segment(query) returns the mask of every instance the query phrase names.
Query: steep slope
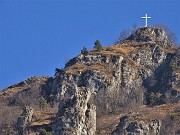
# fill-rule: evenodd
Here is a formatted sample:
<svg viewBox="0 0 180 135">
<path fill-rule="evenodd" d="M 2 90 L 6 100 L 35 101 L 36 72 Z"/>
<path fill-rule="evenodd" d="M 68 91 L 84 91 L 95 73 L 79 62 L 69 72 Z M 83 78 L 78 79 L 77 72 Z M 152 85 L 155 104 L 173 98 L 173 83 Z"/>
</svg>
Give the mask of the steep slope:
<svg viewBox="0 0 180 135">
<path fill-rule="evenodd" d="M 112 135 L 124 135 L 128 134 L 137 135 L 160 135 L 158 134 L 167 135 L 179 135 L 180 133 L 180 104 L 178 103 L 174 103 L 176 104 L 166 104 L 153 107 L 143 106 L 138 109 L 134 110 L 134 111 L 127 114 L 120 118 L 120 122 L 117 127 L 115 131 L 113 131 Z"/>
<path fill-rule="evenodd" d="M 129 111 L 145 104 L 151 104 L 153 105 L 165 103 L 173 103 L 179 101 L 178 85 L 177 88 L 171 86 L 174 84 L 172 80 L 173 76 L 172 63 L 177 56 L 175 47 L 170 43 L 164 31 L 160 29 L 149 27 L 145 27 L 139 29 L 125 41 L 110 47 L 105 47 L 100 51 L 95 50 L 89 51 L 87 55 L 80 55 L 74 58 L 67 63 L 65 69 L 58 73 L 55 78 L 54 84 L 54 90 L 58 90 L 60 97 L 59 111 L 53 128 L 56 134 L 81 134 L 86 135 L 84 134 L 94 135 L 96 132 L 96 122 L 100 116 L 121 113 L 119 112 Z M 175 84 L 179 83 L 178 76 Z"/>
<path fill-rule="evenodd" d="M 54 78 L 50 77 L 33 77 L 7 88 L 0 92 L 0 107 L 1 113 L 0 130 L 0 134 L 19 135 L 33 135 L 38 134 L 42 135 L 46 134 L 63 135 L 124 135 L 128 134 L 135 135 L 175 135 L 180 134 L 180 75 L 180 49 L 177 49 L 168 39 L 165 32 L 159 28 L 147 27 L 139 28 L 139 29 L 127 39 L 117 44 L 103 48 L 99 51 L 95 49 L 79 55 L 68 62 L 63 69 L 57 71 Z M 39 101 L 42 100 L 43 104 Z"/>
<path fill-rule="evenodd" d="M 4 135 L 11 134 L 13 135 L 18 134 L 23 134 L 18 132 L 22 130 L 22 129 L 26 130 L 30 130 L 29 126 L 28 128 L 26 127 L 29 123 L 28 122 L 30 118 L 30 121 L 34 129 L 37 126 L 43 125 L 45 122 L 47 125 L 47 119 L 52 117 L 57 111 L 56 107 L 51 108 L 51 112 L 49 111 L 41 110 L 39 101 L 40 97 L 44 97 L 48 102 L 48 96 L 51 91 L 52 84 L 53 80 L 53 78 L 44 76 L 40 77 L 31 77 L 19 83 L 13 85 L 7 88 L 0 92 L 0 134 Z M 22 119 L 18 123 L 18 118 Z M 50 121 L 49 119 L 48 124 L 53 120 Z M 39 116 L 39 113 L 41 113 L 41 116 Z M 32 116 L 33 114 L 33 119 L 31 118 Z"/>
</svg>

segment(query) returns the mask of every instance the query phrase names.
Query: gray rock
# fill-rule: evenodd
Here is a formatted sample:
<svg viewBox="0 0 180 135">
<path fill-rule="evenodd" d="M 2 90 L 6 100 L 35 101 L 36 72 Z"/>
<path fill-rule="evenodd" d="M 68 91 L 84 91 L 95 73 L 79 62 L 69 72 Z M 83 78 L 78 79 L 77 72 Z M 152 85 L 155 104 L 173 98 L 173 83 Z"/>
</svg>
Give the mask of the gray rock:
<svg viewBox="0 0 180 135">
<path fill-rule="evenodd" d="M 59 110 L 57 116 L 57 118 L 54 123 L 53 128 L 55 135 L 63 134 L 70 135 L 94 135 L 96 131 L 96 117 L 115 113 L 139 107 L 144 103 L 144 99 L 148 99 L 148 94 L 152 92 L 161 93 L 162 96 L 157 98 L 157 104 L 164 102 L 163 100 L 163 96 L 167 95 L 169 102 L 174 102 L 180 99 L 176 96 L 173 96 L 172 91 L 172 82 L 168 79 L 172 78 L 172 72 L 169 67 L 171 62 L 174 57 L 174 53 L 169 53 L 166 49 L 173 50 L 172 44 L 169 41 L 163 30 L 149 27 L 138 29 L 136 33 L 127 39 L 124 44 L 128 46 L 132 45 L 136 51 L 132 51 L 129 55 L 119 53 L 111 55 L 107 55 L 106 53 L 90 53 L 86 55 L 80 55 L 74 58 L 67 63 L 64 71 L 56 76 L 53 85 L 53 90 L 58 92 L 60 102 L 59 103 Z M 153 134 L 159 134 L 160 122 L 157 124 L 146 123 L 142 121 L 131 121 L 122 123 L 120 130 L 128 132 L 131 134 L 148 134 L 152 130 Z"/>
<path fill-rule="evenodd" d="M 113 135 L 159 135 L 160 133 L 161 121 L 157 119 L 153 120 L 149 122 L 145 122 L 142 120 L 138 119 L 138 115 L 136 114 L 132 114 L 124 116 L 120 119 L 120 122 L 116 129 L 112 134 Z"/>
<path fill-rule="evenodd" d="M 18 130 L 20 135 L 27 135 L 27 131 L 28 127 L 30 124 L 32 120 L 33 114 L 33 108 L 28 106 L 27 105 L 24 109 L 22 114 L 21 115 L 18 119 L 17 124 Z"/>
<path fill-rule="evenodd" d="M 141 28 L 140 28 L 133 34 L 127 39 L 130 40 L 131 40 L 139 42 L 149 42 L 158 44 L 162 46 L 163 47 L 171 47 L 173 46 L 171 42 L 168 39 L 166 34 L 164 30 L 158 28 L 150 27 L 143 27 Z"/>
</svg>

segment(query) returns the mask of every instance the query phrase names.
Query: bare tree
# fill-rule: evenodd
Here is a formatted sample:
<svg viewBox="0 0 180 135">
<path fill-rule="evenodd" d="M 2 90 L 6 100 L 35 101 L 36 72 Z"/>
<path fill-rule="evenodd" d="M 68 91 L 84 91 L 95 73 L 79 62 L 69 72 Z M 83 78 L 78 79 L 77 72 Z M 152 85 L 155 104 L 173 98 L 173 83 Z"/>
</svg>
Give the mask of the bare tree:
<svg viewBox="0 0 180 135">
<path fill-rule="evenodd" d="M 69 56 L 65 56 L 64 59 L 64 63 L 65 65 L 69 62 L 71 58 Z"/>
<path fill-rule="evenodd" d="M 154 26 L 163 30 L 164 30 L 170 42 L 174 43 L 172 44 L 177 44 L 177 39 L 175 33 L 172 31 L 171 31 L 169 27 L 163 24 L 162 24 L 158 23 L 160 24 L 155 24 Z"/>
<path fill-rule="evenodd" d="M 138 24 L 134 23 L 131 28 L 125 29 L 120 32 L 118 39 L 115 43 L 117 43 L 121 42 L 126 39 L 132 34 L 134 34 L 137 30 L 137 25 Z"/>
<path fill-rule="evenodd" d="M 131 30 L 129 29 L 125 29 L 121 31 L 119 35 L 118 40 L 115 42 L 117 43 L 121 42 L 127 38 L 131 35 Z"/>
<path fill-rule="evenodd" d="M 137 30 L 137 24 L 135 22 L 132 26 L 132 31 L 131 29 L 132 33 L 133 35 Z"/>
</svg>

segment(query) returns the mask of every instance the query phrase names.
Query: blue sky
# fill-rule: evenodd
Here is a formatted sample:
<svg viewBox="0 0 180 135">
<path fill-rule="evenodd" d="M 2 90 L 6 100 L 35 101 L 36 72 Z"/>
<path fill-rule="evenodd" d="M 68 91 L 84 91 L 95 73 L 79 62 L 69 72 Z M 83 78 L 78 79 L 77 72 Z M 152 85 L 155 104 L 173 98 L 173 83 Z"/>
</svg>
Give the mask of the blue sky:
<svg viewBox="0 0 180 135">
<path fill-rule="evenodd" d="M 1 89 L 26 79 L 32 76 L 43 76 L 41 75 L 53 76 L 55 67 L 62 68 L 66 60 L 74 57 L 80 53 L 80 51 L 84 45 L 89 49 L 93 49 L 93 44 L 97 38 L 99 39 L 103 45 L 112 45 L 117 38 L 121 30 L 131 27 L 135 22 L 139 26 L 144 26 L 145 22 L 140 18 L 146 14 L 146 13 L 152 17 L 149 21 L 149 26 L 152 26 L 157 23 L 165 24 L 170 27 L 170 29 L 176 33 L 179 43 L 180 39 L 180 0 L 0 0 L 0 89 Z"/>
</svg>

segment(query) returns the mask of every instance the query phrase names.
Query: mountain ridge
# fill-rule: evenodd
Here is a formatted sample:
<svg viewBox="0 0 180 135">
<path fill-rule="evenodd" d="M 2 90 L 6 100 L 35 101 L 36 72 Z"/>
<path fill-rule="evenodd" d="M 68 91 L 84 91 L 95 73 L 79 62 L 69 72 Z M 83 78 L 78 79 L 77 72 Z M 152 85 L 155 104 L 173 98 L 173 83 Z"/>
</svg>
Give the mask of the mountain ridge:
<svg viewBox="0 0 180 135">
<path fill-rule="evenodd" d="M 57 71 L 54 78 L 50 77 L 33 77 L 20 83 L 9 87 L 0 93 L 0 98 L 5 107 L 18 107 L 29 106 L 33 107 L 35 111 L 34 113 L 37 118 L 32 119 L 31 122 L 24 121 L 23 134 L 27 134 L 27 128 L 30 134 L 41 133 L 41 129 L 45 129 L 45 132 L 50 132 L 56 135 L 62 134 L 71 135 L 81 135 L 109 134 L 118 135 L 133 134 L 131 135 L 140 134 L 138 135 L 150 134 L 155 135 L 172 133 L 169 130 L 174 129 L 174 134 L 180 132 L 178 126 L 180 114 L 179 104 L 180 96 L 180 73 L 179 69 L 180 58 L 179 51 L 168 39 L 164 31 L 158 28 L 148 27 L 142 27 L 125 40 L 112 46 L 104 47 L 99 51 L 95 49 L 87 52 L 87 54 L 81 54 L 75 57 L 68 62 L 63 69 Z M 39 98 L 43 97 L 49 105 L 49 112 L 40 109 Z M 12 94 L 8 94 L 8 91 L 18 87 L 25 87 Z M 169 121 L 173 123 L 174 122 L 176 126 L 168 127 L 168 131 L 162 126 L 167 126 Z M 24 95 L 29 98 L 34 93 L 35 98 L 27 101 L 23 101 Z M 41 122 L 37 120 L 44 116 L 39 114 L 50 114 Z M 22 113 L 23 109 L 19 109 L 18 117 L 26 113 Z M 160 112 L 155 117 L 151 115 L 158 110 Z M 168 112 L 168 106 L 173 108 Z M 30 81 L 28 87 L 26 88 L 29 79 Z M 113 119 L 108 121 L 108 116 Z M 173 122 L 172 117 L 177 117 Z M 147 119 L 143 118 L 147 113 Z M 37 102 L 32 103 L 33 99 Z M 14 128 L 12 132 L 18 129 Z M 17 122 L 16 118 L 13 122 Z M 101 124 L 104 120 L 105 124 Z M 40 125 L 40 127 L 35 127 Z"/>
</svg>

